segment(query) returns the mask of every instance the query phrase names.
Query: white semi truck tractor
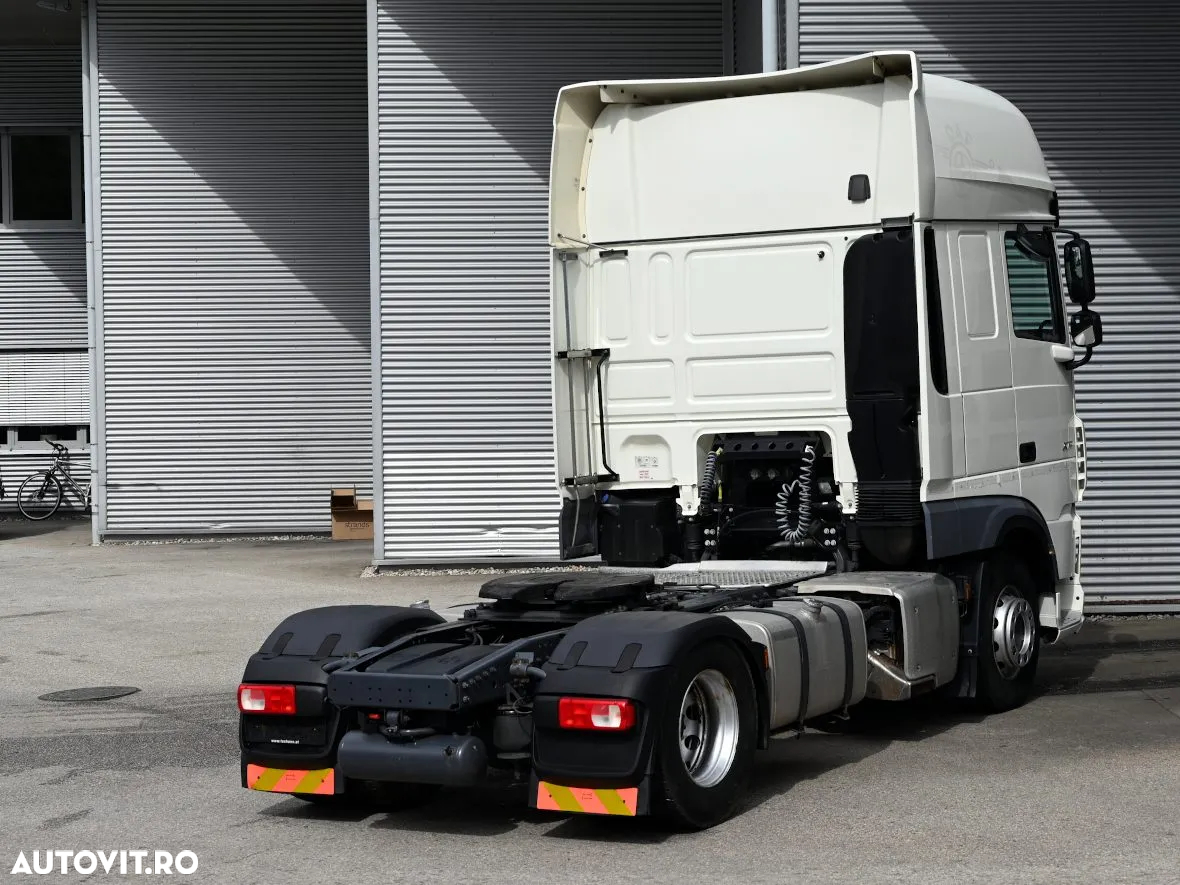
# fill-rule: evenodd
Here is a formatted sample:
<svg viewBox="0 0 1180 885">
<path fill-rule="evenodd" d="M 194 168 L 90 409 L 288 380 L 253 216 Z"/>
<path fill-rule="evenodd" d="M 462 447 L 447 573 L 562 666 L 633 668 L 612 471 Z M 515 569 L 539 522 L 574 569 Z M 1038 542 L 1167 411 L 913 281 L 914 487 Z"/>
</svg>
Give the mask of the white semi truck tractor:
<svg viewBox="0 0 1180 885">
<path fill-rule="evenodd" d="M 498 768 L 527 781 L 532 806 L 563 812 L 629 815 L 662 813 L 688 827 L 710 827 L 740 810 L 756 752 L 773 736 L 842 712 L 867 698 L 894 702 L 933 692 L 1000 712 L 1028 698 L 1041 646 L 1079 628 L 1082 621 L 1079 506 L 1086 479 L 1084 434 L 1075 410 L 1073 375 L 1102 340 L 1089 245 L 1061 227 L 1055 191 L 1030 123 L 1005 99 L 977 86 L 923 74 L 914 53 L 881 52 L 786 72 L 741 77 L 580 84 L 561 90 L 556 109 L 551 178 L 555 424 L 562 557 L 596 563 L 595 569 L 495 577 L 457 620 L 418 608 L 339 606 L 296 613 L 280 623 L 250 660 L 239 692 L 243 786 L 324 801 L 418 802 L 439 788 L 475 785 Z"/>
</svg>

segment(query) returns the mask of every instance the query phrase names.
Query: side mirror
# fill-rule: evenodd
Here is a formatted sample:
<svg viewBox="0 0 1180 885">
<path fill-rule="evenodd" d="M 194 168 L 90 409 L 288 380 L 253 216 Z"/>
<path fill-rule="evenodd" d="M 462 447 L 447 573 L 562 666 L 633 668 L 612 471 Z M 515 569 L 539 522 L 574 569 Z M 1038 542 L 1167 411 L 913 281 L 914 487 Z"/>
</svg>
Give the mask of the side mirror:
<svg viewBox="0 0 1180 885">
<path fill-rule="evenodd" d="M 1084 308 L 1070 318 L 1070 338 L 1074 345 L 1089 349 L 1100 345 L 1103 341 L 1103 335 L 1101 317 L 1097 312 Z"/>
<path fill-rule="evenodd" d="M 1102 343 L 1103 337 L 1101 317 L 1098 313 L 1083 307 L 1080 311 L 1070 317 L 1070 341 L 1073 346 L 1085 348 L 1085 355 L 1067 362 L 1071 348 L 1061 345 L 1054 345 L 1054 359 L 1065 364 L 1063 368 L 1072 371 L 1087 365 L 1091 360 L 1094 348 Z M 1055 353 L 1059 347 L 1061 354 Z"/>
<path fill-rule="evenodd" d="M 1084 307 L 1095 301 L 1096 291 L 1090 245 L 1086 240 L 1076 237 L 1064 245 L 1064 264 L 1069 298 L 1074 303 Z"/>
</svg>

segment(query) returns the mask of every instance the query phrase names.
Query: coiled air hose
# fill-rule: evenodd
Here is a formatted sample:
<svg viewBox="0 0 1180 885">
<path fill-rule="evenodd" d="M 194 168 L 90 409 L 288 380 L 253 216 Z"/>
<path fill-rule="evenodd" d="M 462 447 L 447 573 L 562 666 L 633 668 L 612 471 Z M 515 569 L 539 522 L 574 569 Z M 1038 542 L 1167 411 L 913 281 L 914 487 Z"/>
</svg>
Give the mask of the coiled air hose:
<svg viewBox="0 0 1180 885">
<path fill-rule="evenodd" d="M 699 512 L 703 517 L 712 513 L 713 499 L 715 493 L 718 451 L 711 451 L 707 454 L 699 489 L 700 501 Z"/>
<path fill-rule="evenodd" d="M 806 539 L 811 527 L 811 491 L 813 466 L 816 459 L 815 448 L 809 444 L 805 450 L 799 475 L 793 482 L 783 485 L 778 495 L 775 509 L 778 528 L 784 541 L 791 544 L 798 544 Z M 792 506 L 792 496 L 797 496 L 797 506 Z"/>
</svg>

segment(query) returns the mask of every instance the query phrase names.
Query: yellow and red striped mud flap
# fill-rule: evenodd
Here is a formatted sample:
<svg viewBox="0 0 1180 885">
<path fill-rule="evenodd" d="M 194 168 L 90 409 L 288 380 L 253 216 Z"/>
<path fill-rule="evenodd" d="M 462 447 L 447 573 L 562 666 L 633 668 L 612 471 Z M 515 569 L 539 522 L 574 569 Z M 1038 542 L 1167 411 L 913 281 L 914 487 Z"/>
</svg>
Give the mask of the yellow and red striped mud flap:
<svg viewBox="0 0 1180 885">
<path fill-rule="evenodd" d="M 557 785 L 541 781 L 537 785 L 534 807 L 543 810 L 606 815 L 637 816 L 639 788 L 600 789 Z"/>
<path fill-rule="evenodd" d="M 248 764 L 246 771 L 246 784 L 249 789 L 269 792 L 326 795 L 331 795 L 335 793 L 334 769 L 308 770 L 287 770 Z"/>
</svg>

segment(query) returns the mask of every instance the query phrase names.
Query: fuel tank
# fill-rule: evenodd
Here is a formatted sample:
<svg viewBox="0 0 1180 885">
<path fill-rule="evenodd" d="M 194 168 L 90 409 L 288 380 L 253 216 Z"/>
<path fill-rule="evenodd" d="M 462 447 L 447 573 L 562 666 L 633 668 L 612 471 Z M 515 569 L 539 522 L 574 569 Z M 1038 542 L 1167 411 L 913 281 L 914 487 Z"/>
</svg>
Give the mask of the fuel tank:
<svg viewBox="0 0 1180 885">
<path fill-rule="evenodd" d="M 778 730 L 858 703 L 865 697 L 867 680 L 867 641 L 862 611 L 856 604 L 840 598 L 810 596 L 804 599 L 779 600 L 766 607 L 733 610 L 725 613 L 753 639 L 768 650 L 769 658 L 767 673 L 771 730 Z"/>
</svg>

